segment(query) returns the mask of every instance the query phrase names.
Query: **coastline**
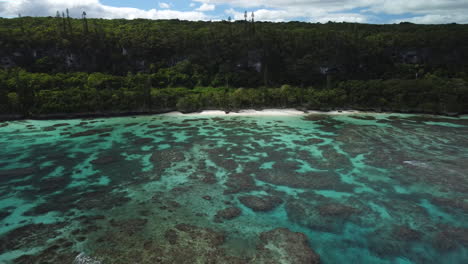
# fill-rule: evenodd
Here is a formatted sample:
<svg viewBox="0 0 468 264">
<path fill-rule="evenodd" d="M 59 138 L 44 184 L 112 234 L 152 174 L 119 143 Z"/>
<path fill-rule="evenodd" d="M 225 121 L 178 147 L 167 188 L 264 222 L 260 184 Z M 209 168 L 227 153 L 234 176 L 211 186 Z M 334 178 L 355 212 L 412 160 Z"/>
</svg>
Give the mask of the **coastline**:
<svg viewBox="0 0 468 264">
<path fill-rule="evenodd" d="M 460 113 L 435 113 L 416 111 L 381 111 L 373 109 L 315 109 L 293 108 L 264 108 L 262 109 L 245 109 L 226 111 L 228 110 L 212 109 L 208 109 L 190 112 L 182 112 L 175 109 L 166 109 L 146 111 L 132 111 L 110 112 L 96 112 L 74 113 L 66 113 L 48 114 L 27 116 L 18 114 L 10 114 L 4 115 L 0 114 L 0 122 L 26 120 L 55 120 L 78 119 L 101 118 L 123 117 L 128 116 L 155 115 L 192 116 L 207 115 L 218 116 L 222 115 L 241 116 L 287 116 L 317 114 L 338 115 L 361 114 L 414 114 L 447 117 L 458 118 L 468 114 L 468 112 Z"/>
<path fill-rule="evenodd" d="M 185 113 L 178 111 L 174 111 L 162 114 L 162 115 L 175 116 L 222 116 L 220 115 L 229 116 L 301 116 L 317 114 L 318 115 L 339 115 L 362 114 L 392 114 L 392 112 L 373 112 L 354 110 L 336 110 L 330 111 L 308 110 L 301 110 L 293 108 L 286 108 L 282 109 L 278 108 L 267 108 L 265 109 L 241 109 L 243 110 L 229 112 L 220 110 L 205 110 L 198 112 Z"/>
</svg>

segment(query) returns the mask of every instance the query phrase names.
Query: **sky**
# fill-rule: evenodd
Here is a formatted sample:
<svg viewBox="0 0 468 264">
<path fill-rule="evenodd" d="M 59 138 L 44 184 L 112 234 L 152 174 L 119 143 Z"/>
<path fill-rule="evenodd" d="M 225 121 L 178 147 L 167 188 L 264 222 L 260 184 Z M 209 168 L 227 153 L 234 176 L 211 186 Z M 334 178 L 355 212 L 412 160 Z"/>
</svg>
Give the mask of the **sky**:
<svg viewBox="0 0 468 264">
<path fill-rule="evenodd" d="M 159 19 L 206 20 L 226 20 L 230 17 L 234 20 L 244 20 L 244 11 L 249 11 L 249 19 L 253 11 L 256 20 L 280 22 L 287 21 L 300 21 L 325 23 L 329 21 L 340 22 L 352 22 L 382 24 L 409 22 L 421 24 L 459 23 L 468 23 L 468 0 L 178 0 L 174 1 L 160 0 L 0 0 L 0 17 L 16 17 L 19 13 L 23 16 L 54 16 L 57 11 L 62 11 L 68 8 L 72 17 L 80 17 L 84 10 L 90 18 L 119 18 L 132 19 L 136 18 Z"/>
</svg>

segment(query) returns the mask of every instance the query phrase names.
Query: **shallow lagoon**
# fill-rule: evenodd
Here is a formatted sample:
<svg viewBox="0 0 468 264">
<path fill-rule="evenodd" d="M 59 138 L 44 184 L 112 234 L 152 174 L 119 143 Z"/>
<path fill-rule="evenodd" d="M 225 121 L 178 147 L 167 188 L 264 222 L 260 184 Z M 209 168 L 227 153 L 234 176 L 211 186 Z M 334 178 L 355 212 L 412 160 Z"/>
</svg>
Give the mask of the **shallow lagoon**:
<svg viewBox="0 0 468 264">
<path fill-rule="evenodd" d="M 0 263 L 71 263 L 80 252 L 106 263 L 194 263 L 194 256 L 201 263 L 263 263 L 270 259 L 279 260 L 282 253 L 265 238 L 268 231 L 281 227 L 306 234 L 309 247 L 319 255 L 322 263 L 466 263 L 468 257 L 468 118 L 452 118 L 416 115 L 387 114 L 287 115 L 278 116 L 206 115 L 168 115 L 52 121 L 17 121 L 0 124 Z"/>
</svg>

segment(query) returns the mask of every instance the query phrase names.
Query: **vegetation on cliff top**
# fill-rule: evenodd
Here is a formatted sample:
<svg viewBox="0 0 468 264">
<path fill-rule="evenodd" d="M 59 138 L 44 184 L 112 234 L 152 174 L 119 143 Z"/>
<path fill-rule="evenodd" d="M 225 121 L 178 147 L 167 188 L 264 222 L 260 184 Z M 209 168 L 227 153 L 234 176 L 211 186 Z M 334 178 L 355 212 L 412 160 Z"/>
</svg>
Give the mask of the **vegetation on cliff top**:
<svg viewBox="0 0 468 264">
<path fill-rule="evenodd" d="M 144 111 L 170 109 L 190 111 L 206 108 L 232 109 L 250 107 L 300 107 L 318 109 L 349 108 L 440 113 L 467 112 L 468 106 L 468 25 L 417 25 L 406 23 L 395 25 L 370 25 L 350 23 L 315 24 L 295 22 L 284 23 L 248 22 L 192 22 L 173 20 L 130 20 L 74 19 L 63 17 L 33 18 L 24 17 L 15 19 L 0 19 L 0 104 L 0 113 L 18 113 L 28 116 L 40 114 L 109 111 Z"/>
</svg>

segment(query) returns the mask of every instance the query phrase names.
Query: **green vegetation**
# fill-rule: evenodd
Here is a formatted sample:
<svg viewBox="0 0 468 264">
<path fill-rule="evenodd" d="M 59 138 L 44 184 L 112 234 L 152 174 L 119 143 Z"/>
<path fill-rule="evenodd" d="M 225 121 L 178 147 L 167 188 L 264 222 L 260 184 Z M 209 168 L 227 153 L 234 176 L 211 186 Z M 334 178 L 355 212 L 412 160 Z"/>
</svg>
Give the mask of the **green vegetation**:
<svg viewBox="0 0 468 264">
<path fill-rule="evenodd" d="M 304 23 L 191 22 L 174 20 L 130 20 L 74 19 L 58 16 L 45 18 L 0 19 L 0 113 L 33 116 L 38 114 L 147 111 L 218 109 L 233 110 L 243 108 L 282 107 L 297 107 L 315 109 L 351 108 L 396 111 L 411 111 L 437 113 L 463 113 L 468 109 L 468 25 L 417 25 L 406 23 L 395 25 L 369 25 L 349 23 L 310 24 Z"/>
</svg>

